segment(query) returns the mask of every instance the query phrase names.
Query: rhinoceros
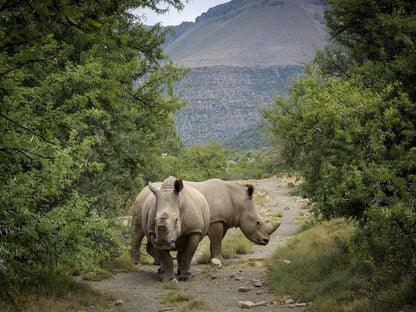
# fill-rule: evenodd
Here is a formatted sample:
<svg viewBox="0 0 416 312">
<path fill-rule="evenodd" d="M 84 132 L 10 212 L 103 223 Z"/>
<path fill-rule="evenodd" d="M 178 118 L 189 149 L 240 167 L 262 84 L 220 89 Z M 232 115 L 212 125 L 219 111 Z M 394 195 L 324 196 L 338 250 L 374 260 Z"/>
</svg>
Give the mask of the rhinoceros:
<svg viewBox="0 0 416 312">
<path fill-rule="evenodd" d="M 161 184 L 159 188 L 149 183 L 148 188 L 154 194 L 147 196 L 144 202 L 141 213 L 141 219 L 142 227 L 148 239 L 148 249 L 151 249 L 154 256 L 159 260 L 161 265 L 161 281 L 168 281 L 174 278 L 173 267 L 173 260 L 169 251 L 178 250 L 177 257 L 179 279 L 184 280 L 188 279 L 191 273 L 191 261 L 199 243 L 207 233 L 209 225 L 210 216 L 210 212 L 207 201 L 203 195 L 189 185 L 183 184 L 182 180 L 178 180 L 173 177 L 169 177 Z"/>
<path fill-rule="evenodd" d="M 184 182 L 200 191 L 207 199 L 210 209 L 211 216 L 208 234 L 210 241 L 210 248 L 211 258 L 222 259 L 222 240 L 229 228 L 238 227 L 249 240 L 259 245 L 267 245 L 270 239 L 270 235 L 280 226 L 280 221 L 271 222 L 263 219 L 258 213 L 253 196 L 254 188 L 251 184 L 242 185 L 234 181 L 225 181 L 218 179 L 212 179 L 202 182 Z"/>
<path fill-rule="evenodd" d="M 255 203 L 253 198 L 254 188 L 251 184 L 241 185 L 240 183 L 231 181 L 225 181 L 218 179 L 212 179 L 202 182 L 183 182 L 187 185 L 191 186 L 199 191 L 204 195 L 208 202 L 210 210 L 210 225 L 208 230 L 208 234 L 210 241 L 210 248 L 211 258 L 222 259 L 222 241 L 228 229 L 235 227 L 239 227 L 247 238 L 257 244 L 261 245 L 265 245 L 269 242 L 270 236 L 279 226 L 280 222 L 269 222 L 260 217 L 255 207 Z M 138 251 L 145 233 L 141 227 L 141 217 L 140 212 L 144 201 L 150 193 L 149 187 L 145 187 L 139 194 L 136 199 L 133 209 L 133 221 L 135 225 L 135 233 L 132 242 L 133 259 L 138 262 Z M 147 246 L 148 253 L 152 255 L 157 263 L 157 260 L 152 249 Z M 160 187 L 160 183 L 155 184 L 156 187 Z"/>
</svg>

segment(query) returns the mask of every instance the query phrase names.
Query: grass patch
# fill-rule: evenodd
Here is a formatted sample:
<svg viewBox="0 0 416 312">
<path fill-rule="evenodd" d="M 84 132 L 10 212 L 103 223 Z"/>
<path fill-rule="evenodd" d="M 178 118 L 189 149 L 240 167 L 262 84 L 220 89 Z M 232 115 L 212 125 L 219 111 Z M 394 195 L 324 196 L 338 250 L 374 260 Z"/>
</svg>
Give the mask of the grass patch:
<svg viewBox="0 0 416 312">
<path fill-rule="evenodd" d="M 240 255 L 248 254 L 253 252 L 253 243 L 248 240 L 241 232 L 235 232 L 229 234 L 223 239 L 222 244 L 222 255 L 224 259 L 231 259 L 236 258 Z M 206 247 L 196 261 L 200 264 L 205 264 L 209 263 L 210 259 L 210 254 L 209 247 L 210 246 Z"/>
<path fill-rule="evenodd" d="M 218 310 L 211 307 L 204 302 L 197 299 L 193 296 L 181 293 L 179 286 L 175 285 L 174 289 L 172 291 L 172 285 L 168 285 L 169 283 L 164 283 L 161 289 L 165 289 L 170 290 L 165 293 L 161 302 L 163 304 L 169 306 L 173 306 L 177 307 L 179 311 L 186 312 L 218 312 Z"/>
<path fill-rule="evenodd" d="M 410 277 L 397 283 L 389 283 L 389 276 L 382 276 L 374 268 L 369 260 L 364 258 L 354 250 L 356 244 L 352 241 L 356 227 L 354 222 L 343 219 L 335 219 L 330 221 L 319 223 L 315 221 L 309 221 L 303 224 L 297 235 L 293 238 L 288 240 L 286 244 L 278 248 L 268 264 L 269 270 L 267 276 L 268 283 L 280 297 L 289 295 L 296 301 L 313 301 L 312 310 L 324 312 L 364 312 L 387 311 L 416 311 L 416 304 L 409 305 L 408 302 L 413 302 L 416 295 L 415 281 Z M 377 279 L 382 279 L 384 283 L 381 290 L 375 287 Z"/>
<path fill-rule="evenodd" d="M 204 249 L 197 259 L 197 263 L 200 264 L 208 264 L 210 260 L 210 253 L 209 246 L 208 248 L 204 248 Z"/>
<path fill-rule="evenodd" d="M 171 282 L 165 282 L 159 287 L 163 290 L 175 290 L 177 291 L 181 289 L 179 285 L 177 284 L 175 284 Z"/>
<path fill-rule="evenodd" d="M 154 259 L 151 255 L 146 252 L 146 249 L 143 245 L 140 251 L 140 257 L 139 262 L 142 264 L 153 264 L 154 260 Z"/>
<path fill-rule="evenodd" d="M 130 252 L 126 251 L 124 251 L 121 255 L 115 258 L 109 258 L 104 262 L 102 264 L 102 268 L 113 273 L 119 273 L 123 272 L 134 271 L 135 267 L 133 262 L 131 258 Z"/>
<path fill-rule="evenodd" d="M 348 222 L 343 219 L 336 219 L 316 226 L 305 224 L 305 230 L 289 240 L 287 244 L 277 249 L 269 264 L 268 282 L 275 291 L 282 296 L 287 294 L 299 301 L 312 301 L 316 303 L 318 299 L 330 302 L 340 302 L 351 299 L 355 296 L 348 284 L 351 282 L 351 272 L 347 269 L 349 258 L 348 246 L 355 227 L 352 222 Z M 283 260 L 291 260 L 289 265 Z M 333 305 L 332 309 L 326 311 L 335 311 Z M 323 304 L 318 304 L 321 310 Z"/>
<path fill-rule="evenodd" d="M 113 258 L 108 258 L 104 261 L 96 266 L 97 267 L 92 268 L 87 272 L 81 275 L 83 280 L 94 281 L 99 281 L 110 278 L 114 274 L 123 272 L 134 271 L 135 268 L 129 252 L 125 250 L 120 256 Z"/>
<path fill-rule="evenodd" d="M 230 259 L 238 257 L 238 255 L 242 255 L 250 253 L 254 252 L 253 251 L 253 243 L 248 240 L 242 233 L 236 233 L 230 235 L 224 239 L 223 244 L 223 257 L 226 259 Z"/>
<path fill-rule="evenodd" d="M 109 271 L 103 269 L 97 268 L 96 270 L 89 272 L 86 273 L 82 275 L 82 279 L 84 280 L 93 281 L 99 281 L 110 278 L 113 274 Z"/>
<path fill-rule="evenodd" d="M 16 294 L 13 300 L 1 300 L 1 306 L 0 310 L 5 312 L 14 311 L 37 312 L 42 312 L 46 311 L 51 312 L 88 311 L 126 311 L 121 307 L 115 307 L 110 297 L 100 293 L 85 283 L 77 281 L 71 277 L 65 276 L 54 276 L 53 274 L 42 276 L 42 287 L 34 286 L 32 288 L 26 287 L 20 294 Z"/>
<path fill-rule="evenodd" d="M 269 200 L 269 190 L 263 189 L 256 189 L 253 196 L 257 206 L 259 207 L 268 202 Z"/>
<path fill-rule="evenodd" d="M 202 280 L 208 278 L 209 278 L 213 275 L 214 275 L 218 274 L 220 269 L 219 269 L 215 266 L 209 265 L 205 265 L 207 266 L 201 266 L 202 270 L 202 271 L 199 278 Z"/>
<path fill-rule="evenodd" d="M 164 297 L 161 302 L 163 304 L 176 305 L 181 303 L 190 301 L 194 299 L 194 297 L 192 296 L 183 294 L 175 290 L 174 291 L 170 291 L 165 294 Z"/>
</svg>

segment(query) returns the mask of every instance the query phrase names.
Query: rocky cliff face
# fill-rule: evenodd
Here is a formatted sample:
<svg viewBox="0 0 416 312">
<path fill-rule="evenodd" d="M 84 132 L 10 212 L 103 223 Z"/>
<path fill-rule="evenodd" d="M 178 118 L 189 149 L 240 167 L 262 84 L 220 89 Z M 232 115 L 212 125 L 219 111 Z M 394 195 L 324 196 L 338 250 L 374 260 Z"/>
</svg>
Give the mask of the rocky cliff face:
<svg viewBox="0 0 416 312">
<path fill-rule="evenodd" d="M 184 92 L 189 105 L 175 116 L 179 134 L 187 144 L 205 143 L 214 138 L 222 142 L 251 126 L 260 120 L 259 108 L 271 105 L 274 95 L 282 95 L 286 86 L 302 71 L 301 67 L 313 58 L 316 47 L 321 48 L 326 41 L 327 35 L 323 21 L 323 0 L 234 0 L 210 9 L 196 19 L 195 23 L 185 23 L 175 28 L 175 32 L 165 47 L 165 51 L 173 61 L 193 70 L 185 82 L 192 86 Z"/>
<path fill-rule="evenodd" d="M 245 3 L 245 1 L 238 0 L 234 0 L 217 6 L 209 9 L 206 13 L 204 13 L 194 21 L 197 23 L 200 23 L 205 21 L 211 18 L 222 17 L 227 17 L 228 14 L 233 11 L 242 7 Z"/>
<path fill-rule="evenodd" d="M 185 82 L 192 85 L 185 91 L 185 98 L 189 101 L 188 105 L 176 114 L 176 123 L 179 135 L 186 144 L 207 144 L 212 137 L 223 143 L 237 134 L 258 122 L 261 117 L 258 109 L 271 105 L 273 99 L 273 95 L 285 93 L 284 86 L 301 73 L 302 69 L 298 66 L 256 68 L 248 67 L 227 67 L 209 67 L 195 68 L 188 76 Z"/>
</svg>

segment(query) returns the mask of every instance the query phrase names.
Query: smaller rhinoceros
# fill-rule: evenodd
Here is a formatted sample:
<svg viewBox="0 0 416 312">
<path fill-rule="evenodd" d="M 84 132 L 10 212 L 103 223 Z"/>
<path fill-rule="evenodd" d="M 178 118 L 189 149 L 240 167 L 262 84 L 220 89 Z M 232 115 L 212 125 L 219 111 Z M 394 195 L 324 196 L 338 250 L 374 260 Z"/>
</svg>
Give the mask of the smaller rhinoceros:
<svg viewBox="0 0 416 312">
<path fill-rule="evenodd" d="M 150 183 L 148 186 L 154 196 L 147 196 L 143 205 L 141 216 L 142 226 L 148 239 L 148 247 L 160 262 L 162 275 L 160 280 L 168 281 L 174 278 L 173 265 L 173 260 L 169 252 L 173 250 L 178 250 L 177 256 L 179 280 L 187 280 L 191 273 L 191 261 L 199 243 L 207 233 L 210 219 L 210 213 L 208 204 L 205 198 L 200 192 L 189 186 L 183 184 L 182 180 L 178 180 L 173 177 L 169 177 L 160 185 L 160 189 Z"/>
</svg>

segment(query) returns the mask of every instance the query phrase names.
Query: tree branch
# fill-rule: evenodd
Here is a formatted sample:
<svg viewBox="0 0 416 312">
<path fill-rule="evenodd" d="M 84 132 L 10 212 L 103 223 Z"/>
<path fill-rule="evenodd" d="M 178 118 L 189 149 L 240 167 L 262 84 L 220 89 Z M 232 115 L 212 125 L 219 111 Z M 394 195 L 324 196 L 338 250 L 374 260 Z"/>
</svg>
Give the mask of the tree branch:
<svg viewBox="0 0 416 312">
<path fill-rule="evenodd" d="M 30 159 L 32 162 L 33 158 L 26 153 L 32 153 L 32 154 L 41 158 L 48 159 L 55 159 L 54 157 L 48 156 L 43 155 L 36 152 L 34 152 L 24 148 L 0 148 L 0 152 L 6 153 L 9 151 L 14 151 L 18 152 L 22 154 L 26 157 Z"/>
<path fill-rule="evenodd" d="M 129 90 L 127 90 L 127 93 L 134 98 L 134 99 L 143 104 L 147 107 L 151 109 L 155 108 L 154 107 L 140 98 L 138 97 Z"/>
<path fill-rule="evenodd" d="M 0 73 L 0 75 L 4 75 L 9 73 L 14 70 L 24 66 L 25 65 L 32 63 L 44 61 L 46 61 L 46 59 L 32 59 L 16 65 L 12 67 L 7 69 L 4 71 Z"/>
<path fill-rule="evenodd" d="M 11 119 L 7 116 L 0 112 L 0 116 L 16 125 L 17 126 L 29 132 L 34 135 L 39 137 L 49 144 L 55 145 L 57 144 L 49 140 L 42 135 L 23 125 L 22 125 L 15 121 Z"/>
</svg>

